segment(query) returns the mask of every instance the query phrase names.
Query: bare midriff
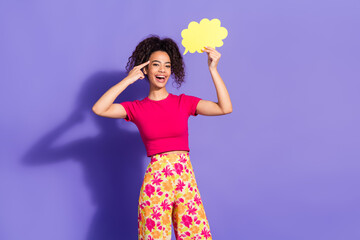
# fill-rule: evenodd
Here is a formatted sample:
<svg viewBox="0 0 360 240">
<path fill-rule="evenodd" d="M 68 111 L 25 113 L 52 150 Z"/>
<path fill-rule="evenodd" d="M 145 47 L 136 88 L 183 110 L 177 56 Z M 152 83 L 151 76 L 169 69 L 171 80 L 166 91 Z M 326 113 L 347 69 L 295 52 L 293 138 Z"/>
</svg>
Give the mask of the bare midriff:
<svg viewBox="0 0 360 240">
<path fill-rule="evenodd" d="M 175 153 L 187 153 L 190 151 L 180 150 L 176 150 L 178 151 L 174 151 L 162 152 L 161 154 Z"/>
</svg>

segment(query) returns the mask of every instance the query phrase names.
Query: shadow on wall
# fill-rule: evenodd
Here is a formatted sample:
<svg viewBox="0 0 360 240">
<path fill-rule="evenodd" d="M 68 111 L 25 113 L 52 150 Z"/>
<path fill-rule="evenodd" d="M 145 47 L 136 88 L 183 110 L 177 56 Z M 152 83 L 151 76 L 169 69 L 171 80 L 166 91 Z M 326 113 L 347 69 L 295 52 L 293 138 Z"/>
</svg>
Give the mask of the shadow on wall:
<svg viewBox="0 0 360 240">
<path fill-rule="evenodd" d="M 137 239 L 137 211 L 139 192 L 144 177 L 143 160 L 146 155 L 145 148 L 138 132 L 127 130 L 126 124 L 134 124 L 121 119 L 114 119 L 97 116 L 91 110 L 94 103 L 110 88 L 127 76 L 124 72 L 96 73 L 86 81 L 77 99 L 75 109 L 64 122 L 44 136 L 30 148 L 22 159 L 22 164 L 33 167 L 71 159 L 79 162 L 83 166 L 87 184 L 92 194 L 93 202 L 96 207 L 96 212 L 88 229 L 86 240 L 113 239 Z M 94 137 L 88 137 L 73 141 L 61 146 L 52 147 L 57 140 L 66 132 L 76 125 L 82 123 L 84 118 L 92 117 L 99 130 L 99 134 Z M 137 81 L 124 90 L 115 101 L 116 103 L 141 99 L 148 95 L 150 85 L 144 80 Z"/>
</svg>

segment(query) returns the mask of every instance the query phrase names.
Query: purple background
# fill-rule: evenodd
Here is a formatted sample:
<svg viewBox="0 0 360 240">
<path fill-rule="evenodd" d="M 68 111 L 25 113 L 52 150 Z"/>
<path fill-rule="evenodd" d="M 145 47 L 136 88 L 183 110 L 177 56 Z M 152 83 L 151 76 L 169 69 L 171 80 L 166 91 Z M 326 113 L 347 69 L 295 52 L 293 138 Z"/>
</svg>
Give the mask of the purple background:
<svg viewBox="0 0 360 240">
<path fill-rule="evenodd" d="M 347 240 L 360 239 L 360 162 L 359 96 L 360 84 L 360 4 L 358 0 L 316 1 L 198 1 L 9 1 L 0 1 L 1 130 L 0 171 L 0 240 L 104 240 L 137 238 L 137 202 L 145 168 L 149 162 L 136 126 L 121 119 L 102 118 L 92 113 L 91 107 L 104 92 L 126 76 L 124 70 L 127 61 L 138 42 L 150 34 L 173 38 L 184 52 L 180 32 L 192 21 L 199 21 L 203 18 L 219 18 L 229 33 L 222 47 L 216 49 L 222 54 L 218 69 L 229 91 L 233 106 L 233 113 L 223 116 L 205 116 L 189 117 L 190 155 L 214 239 L 271 240 Z M 184 93 L 217 102 L 217 95 L 207 67 L 207 55 L 187 53 L 184 57 L 186 65 L 186 83 L 178 91 L 169 81 L 167 91 L 177 95 Z M 138 81 L 123 92 L 116 102 L 138 99 L 147 96 L 149 90 L 145 81 Z"/>
</svg>

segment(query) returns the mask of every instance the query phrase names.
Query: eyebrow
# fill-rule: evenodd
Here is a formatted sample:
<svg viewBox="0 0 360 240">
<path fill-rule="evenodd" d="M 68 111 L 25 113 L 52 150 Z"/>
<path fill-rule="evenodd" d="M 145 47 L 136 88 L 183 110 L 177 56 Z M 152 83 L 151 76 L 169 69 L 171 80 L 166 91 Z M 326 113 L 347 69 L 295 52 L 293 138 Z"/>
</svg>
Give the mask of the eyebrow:
<svg viewBox="0 0 360 240">
<path fill-rule="evenodd" d="M 157 60 L 153 60 L 152 62 L 157 62 L 161 63 L 161 62 Z M 171 62 L 164 62 L 167 63 L 171 64 Z"/>
</svg>

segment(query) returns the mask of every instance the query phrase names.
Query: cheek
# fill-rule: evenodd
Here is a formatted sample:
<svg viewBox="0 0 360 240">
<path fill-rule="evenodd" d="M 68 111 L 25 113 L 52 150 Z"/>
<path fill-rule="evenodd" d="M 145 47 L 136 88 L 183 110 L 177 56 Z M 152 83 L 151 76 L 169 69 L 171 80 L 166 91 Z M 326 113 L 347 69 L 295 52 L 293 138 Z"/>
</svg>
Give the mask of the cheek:
<svg viewBox="0 0 360 240">
<path fill-rule="evenodd" d="M 156 72 L 155 69 L 156 68 L 150 67 L 148 69 L 148 73 L 150 74 L 154 74 Z"/>
</svg>

